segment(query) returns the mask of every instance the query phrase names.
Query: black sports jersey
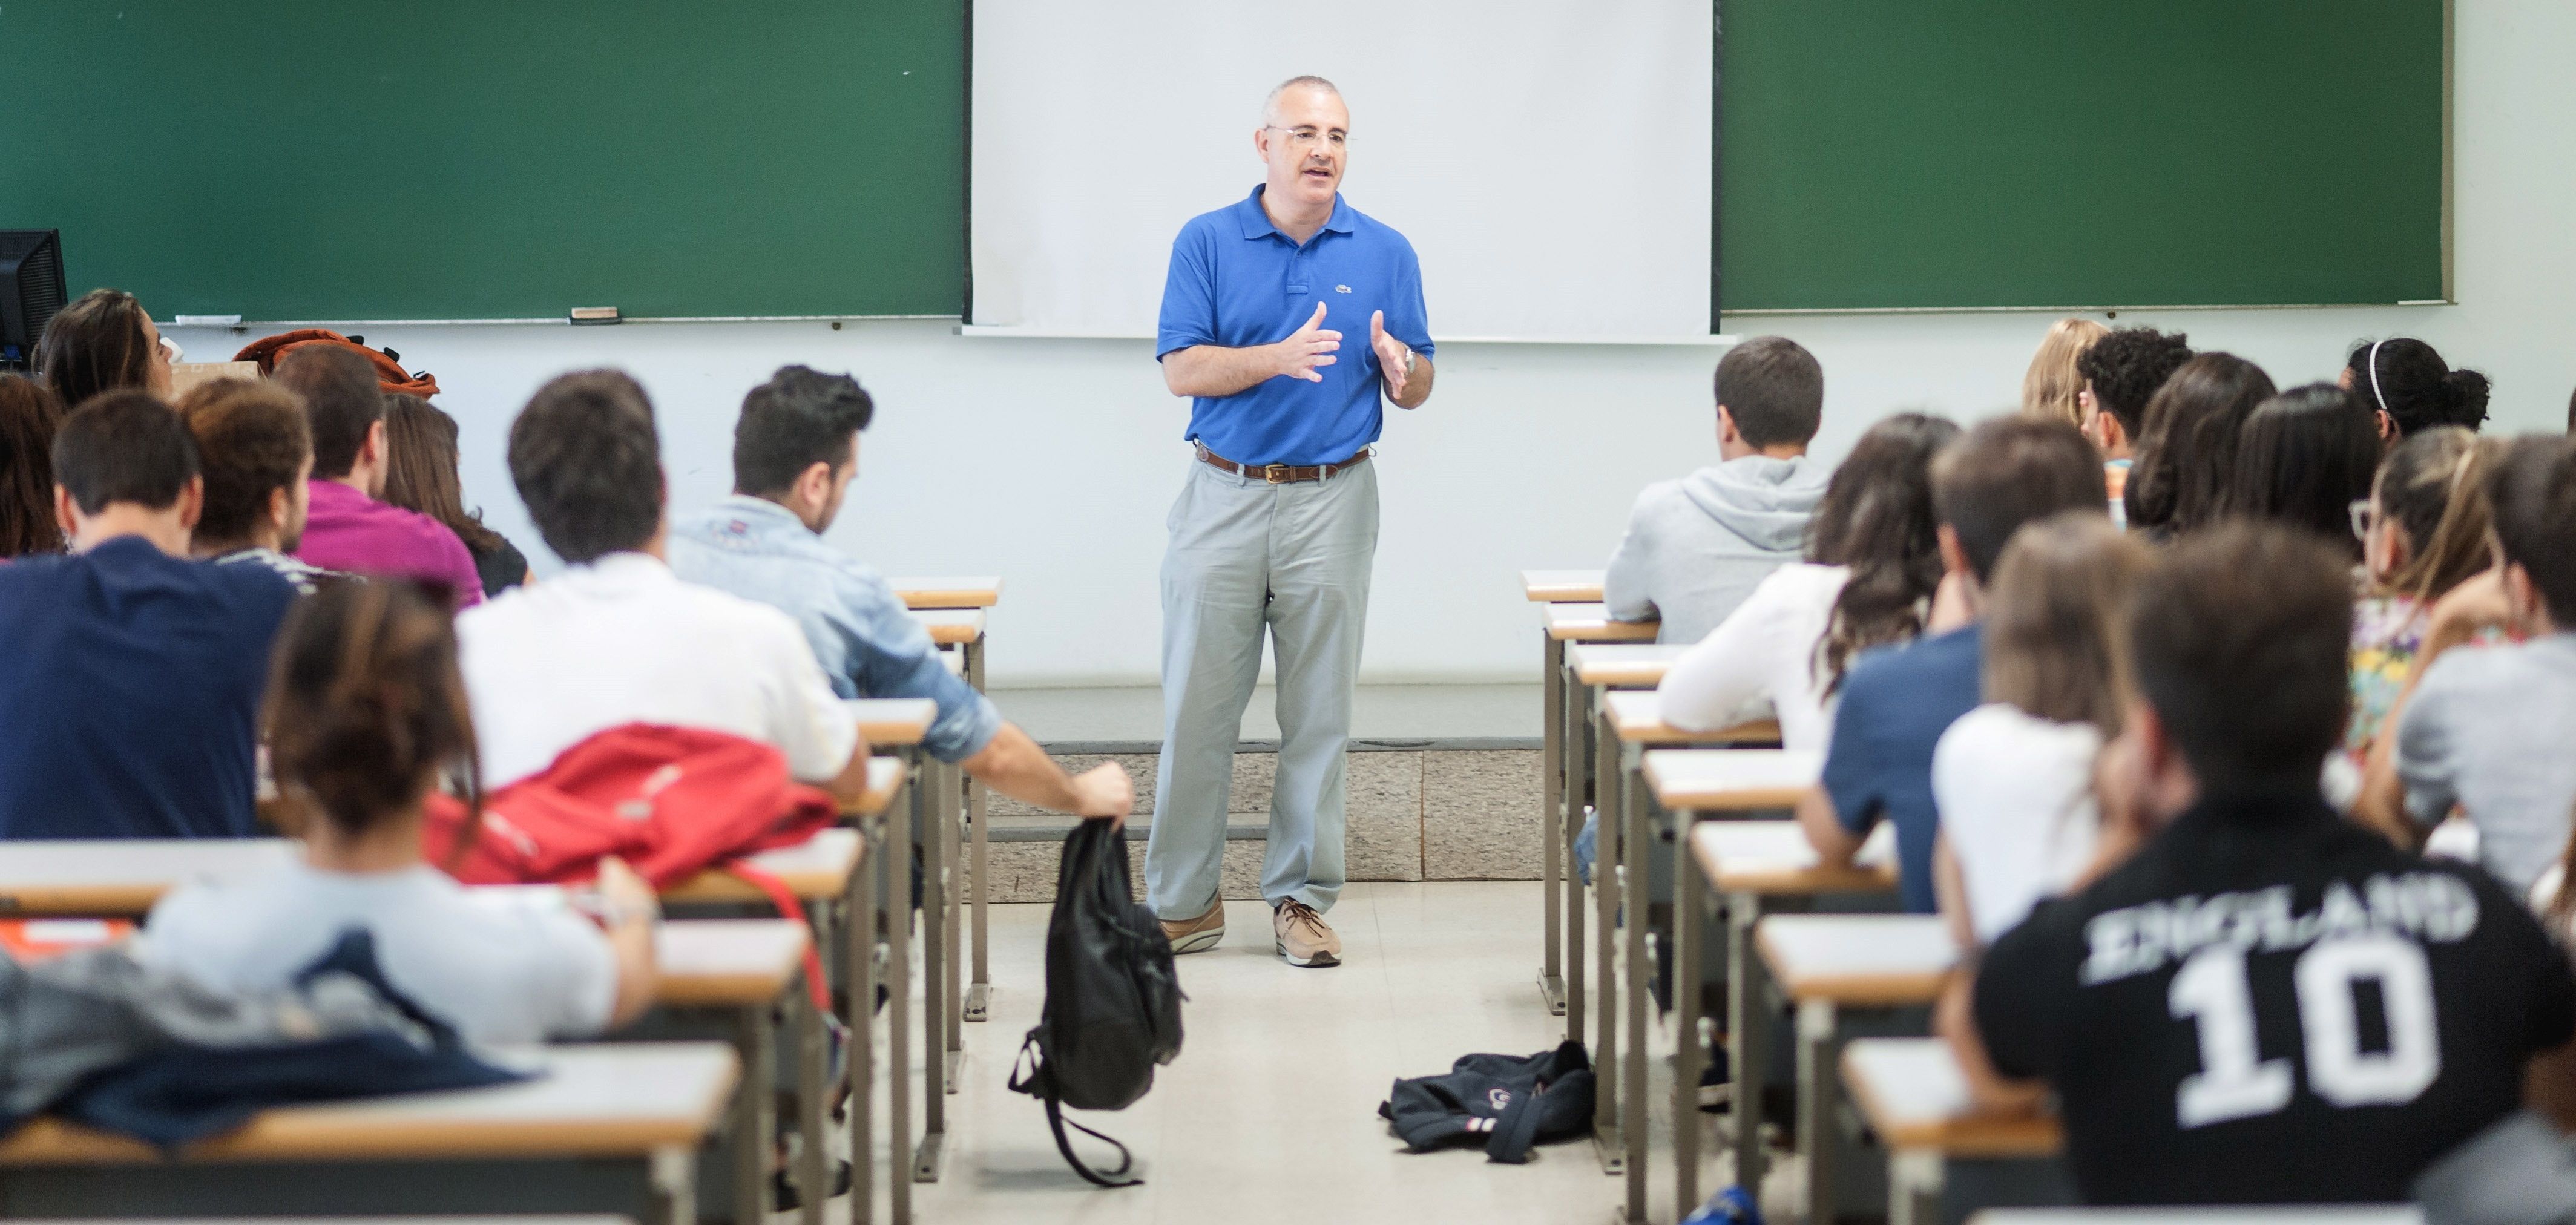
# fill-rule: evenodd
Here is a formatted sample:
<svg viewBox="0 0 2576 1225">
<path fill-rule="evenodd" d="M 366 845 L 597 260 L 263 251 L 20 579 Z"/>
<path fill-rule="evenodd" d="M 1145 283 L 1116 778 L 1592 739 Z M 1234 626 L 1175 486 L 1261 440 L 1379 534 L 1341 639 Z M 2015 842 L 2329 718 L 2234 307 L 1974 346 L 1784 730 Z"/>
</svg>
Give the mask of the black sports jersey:
<svg viewBox="0 0 2576 1225">
<path fill-rule="evenodd" d="M 2045 1078 L 2059 1093 L 2073 1175 L 2086 1202 L 2112 1204 L 2393 1201 L 2407 1197 L 2409 1181 L 2431 1160 L 2519 1106 L 2526 1058 L 2576 1034 L 2576 972 L 2520 902 L 2475 867 L 2419 860 L 2338 816 L 2311 791 L 2206 799 L 2082 894 L 2044 903 L 1987 954 L 1975 980 L 1974 1015 L 1995 1066 L 2008 1076 Z"/>
</svg>

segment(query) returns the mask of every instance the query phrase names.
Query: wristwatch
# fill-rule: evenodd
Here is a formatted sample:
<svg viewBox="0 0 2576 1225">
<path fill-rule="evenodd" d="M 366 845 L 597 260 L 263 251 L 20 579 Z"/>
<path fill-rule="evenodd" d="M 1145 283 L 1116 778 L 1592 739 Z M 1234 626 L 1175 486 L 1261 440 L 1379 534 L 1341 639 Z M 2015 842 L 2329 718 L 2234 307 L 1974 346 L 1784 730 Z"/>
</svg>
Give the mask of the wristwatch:
<svg viewBox="0 0 2576 1225">
<path fill-rule="evenodd" d="M 1416 368 L 1416 353 L 1408 345 L 1404 347 L 1403 364 L 1403 376 L 1409 378 Z"/>
</svg>

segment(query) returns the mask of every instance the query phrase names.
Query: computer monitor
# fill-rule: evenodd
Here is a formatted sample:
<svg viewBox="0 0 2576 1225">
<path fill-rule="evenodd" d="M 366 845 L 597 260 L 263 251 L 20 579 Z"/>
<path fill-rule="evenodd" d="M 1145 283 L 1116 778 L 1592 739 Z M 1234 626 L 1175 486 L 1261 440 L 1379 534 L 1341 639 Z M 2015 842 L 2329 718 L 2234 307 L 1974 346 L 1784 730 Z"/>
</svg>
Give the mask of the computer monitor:
<svg viewBox="0 0 2576 1225">
<path fill-rule="evenodd" d="M 26 369 L 32 366 L 36 344 L 47 323 L 69 302 L 57 230 L 0 230 L 0 369 Z"/>
</svg>

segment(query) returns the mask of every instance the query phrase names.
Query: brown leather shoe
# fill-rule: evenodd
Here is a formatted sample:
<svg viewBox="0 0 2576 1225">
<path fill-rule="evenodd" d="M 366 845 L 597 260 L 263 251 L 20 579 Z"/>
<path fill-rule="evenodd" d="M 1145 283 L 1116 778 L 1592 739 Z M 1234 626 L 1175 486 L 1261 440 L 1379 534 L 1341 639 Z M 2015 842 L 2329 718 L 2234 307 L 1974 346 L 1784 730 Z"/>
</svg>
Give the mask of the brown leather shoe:
<svg viewBox="0 0 2576 1225">
<path fill-rule="evenodd" d="M 1275 947 L 1281 957 L 1294 967 L 1324 968 L 1340 965 L 1341 944 L 1338 937 L 1315 910 L 1301 902 L 1291 899 L 1280 903 L 1274 910 Z"/>
<path fill-rule="evenodd" d="M 1216 946 L 1224 934 L 1223 898 L 1219 896 L 1205 913 L 1193 919 L 1182 921 L 1160 920 L 1160 926 L 1175 955 L 1205 951 Z"/>
</svg>

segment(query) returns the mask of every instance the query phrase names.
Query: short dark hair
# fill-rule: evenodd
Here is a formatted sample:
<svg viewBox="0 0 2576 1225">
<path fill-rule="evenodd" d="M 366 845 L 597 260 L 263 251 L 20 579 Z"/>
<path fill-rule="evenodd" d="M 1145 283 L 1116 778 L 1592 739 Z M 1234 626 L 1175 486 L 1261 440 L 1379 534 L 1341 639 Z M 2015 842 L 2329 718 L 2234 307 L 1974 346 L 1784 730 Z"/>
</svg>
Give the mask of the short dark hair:
<svg viewBox="0 0 2576 1225">
<path fill-rule="evenodd" d="M 561 375 L 542 386 L 512 424 L 507 448 L 512 479 L 545 543 L 568 563 L 583 564 L 613 552 L 638 549 L 652 539 L 661 526 L 664 489 L 653 409 L 641 386 L 620 370 L 600 369 Z"/>
<path fill-rule="evenodd" d="M 2545 603 L 2552 620 L 2562 628 L 2576 627 L 2576 531 L 2569 526 L 2576 523 L 2576 439 L 2534 435 L 2512 440 L 2486 479 L 2494 534 L 2505 563 L 2523 566 Z"/>
<path fill-rule="evenodd" d="M 156 347 L 147 340 L 144 325 L 149 317 L 132 294 L 112 289 L 93 289 L 68 305 L 49 320 L 34 352 L 36 369 L 65 405 L 73 408 L 106 391 L 149 388 Z"/>
<path fill-rule="evenodd" d="M 1808 443 L 1820 428 L 1824 379 L 1817 359 L 1797 342 L 1781 336 L 1759 336 L 1735 345 L 1719 360 L 1714 377 L 1715 402 L 1728 411 L 1745 441 L 1756 447 Z"/>
<path fill-rule="evenodd" d="M 2184 333 L 2163 333 L 2148 327 L 2115 328 L 2076 358 L 2077 372 L 2091 384 L 2097 404 L 2114 415 L 2129 436 L 2136 439 L 2143 431 L 2145 408 L 2166 379 L 2193 356 Z"/>
<path fill-rule="evenodd" d="M 310 437 L 303 404 L 293 392 L 273 383 L 226 378 L 197 386 L 181 399 L 178 412 L 197 444 L 205 482 L 204 507 L 194 534 L 201 541 L 220 545 L 246 541 L 268 505 L 272 492 L 292 485 L 310 452 Z"/>
<path fill-rule="evenodd" d="M 2341 740 L 2348 705 L 2352 588 L 2346 559 L 2312 536 L 2278 524 L 2229 520 L 2172 545 L 2129 599 L 2127 617 L 2134 681 L 2206 791 L 2275 784 L 2315 789 L 2323 759 Z"/>
<path fill-rule="evenodd" d="M 2350 530 L 2350 503 L 2368 497 L 2383 451 L 2374 416 L 2362 399 L 2332 383 L 2314 383 L 2290 389 L 2266 400 L 2244 421 L 2226 501 L 2228 513 L 2280 521 L 2307 529 L 2343 549 L 2349 561 L 2360 558 L 2360 545 Z"/>
<path fill-rule="evenodd" d="M 276 364 L 272 378 L 304 399 L 314 455 L 314 478 L 337 479 L 348 475 L 356 463 L 371 428 L 386 415 L 385 397 L 374 366 L 354 349 L 334 344 L 311 344 L 291 349 Z"/>
<path fill-rule="evenodd" d="M 757 496 L 784 492 L 802 472 L 817 462 L 837 468 L 851 457 L 854 434 L 868 427 L 873 415 L 873 400 L 852 376 L 825 374 L 799 364 L 784 367 L 745 396 L 735 432 L 733 459 L 736 492 Z"/>
<path fill-rule="evenodd" d="M 96 515 L 113 503 L 134 503 L 157 511 L 172 506 L 200 470 L 199 448 L 172 408 L 145 391 L 121 390 L 95 397 L 69 416 L 53 440 L 52 455 L 55 482 L 69 492 L 82 513 Z"/>
<path fill-rule="evenodd" d="M 1932 472 L 1934 509 L 1938 522 L 1952 528 L 1979 583 L 1987 581 L 2009 540 L 2021 526 L 2069 509 L 2108 514 L 2107 484 L 2099 453 L 2078 429 L 2064 421 L 2015 415 L 1990 419 L 1974 427 L 1935 460 Z"/>
</svg>

